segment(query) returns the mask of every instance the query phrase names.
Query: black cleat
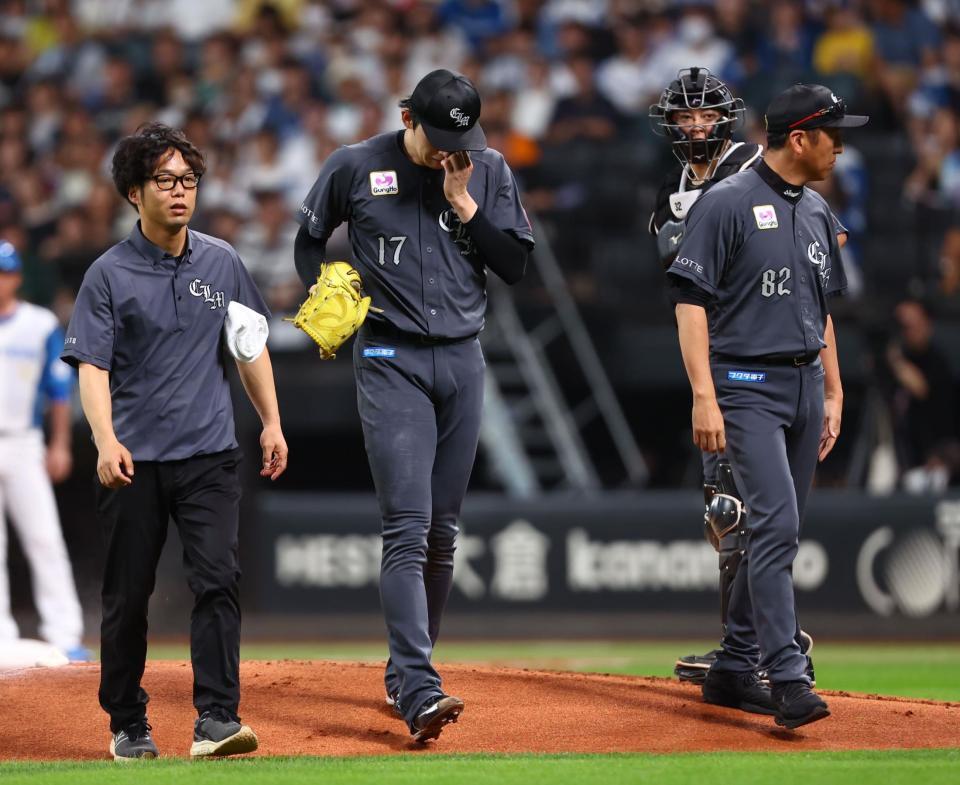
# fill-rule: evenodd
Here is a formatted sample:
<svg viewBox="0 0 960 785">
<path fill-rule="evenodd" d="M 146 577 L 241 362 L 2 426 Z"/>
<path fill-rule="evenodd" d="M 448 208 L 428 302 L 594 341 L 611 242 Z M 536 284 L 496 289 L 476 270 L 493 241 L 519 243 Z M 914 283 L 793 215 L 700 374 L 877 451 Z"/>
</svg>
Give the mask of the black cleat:
<svg viewBox="0 0 960 785">
<path fill-rule="evenodd" d="M 461 699 L 451 696 L 442 695 L 437 698 L 428 700 L 421 708 L 415 719 L 411 728 L 414 741 L 423 742 L 437 738 L 445 725 L 456 722 L 464 708 L 464 703 Z"/>
<path fill-rule="evenodd" d="M 258 746 L 257 736 L 249 726 L 240 724 L 239 719 L 225 710 L 217 708 L 202 713 L 195 723 L 194 740 L 190 750 L 191 757 L 223 756 L 246 753 L 256 750 Z"/>
<path fill-rule="evenodd" d="M 674 673 L 681 682 L 693 683 L 702 685 L 705 681 L 707 672 L 721 653 L 718 648 L 703 655 L 688 655 L 678 658 L 675 664 Z"/>
<path fill-rule="evenodd" d="M 124 762 L 142 759 L 156 759 L 160 755 L 149 731 L 153 730 L 145 718 L 127 725 L 112 736 L 109 748 L 110 753 L 115 761 Z"/>
<path fill-rule="evenodd" d="M 806 682 L 802 681 L 774 682 L 771 690 L 774 704 L 777 708 L 775 723 L 791 730 L 830 716 L 830 712 L 825 701 L 816 694 Z"/>
<path fill-rule="evenodd" d="M 772 698 L 770 688 L 763 685 L 755 672 L 728 672 L 711 669 L 707 674 L 702 690 L 704 701 L 709 704 L 738 709 L 746 712 L 770 716 L 777 715 L 777 710 Z"/>
</svg>

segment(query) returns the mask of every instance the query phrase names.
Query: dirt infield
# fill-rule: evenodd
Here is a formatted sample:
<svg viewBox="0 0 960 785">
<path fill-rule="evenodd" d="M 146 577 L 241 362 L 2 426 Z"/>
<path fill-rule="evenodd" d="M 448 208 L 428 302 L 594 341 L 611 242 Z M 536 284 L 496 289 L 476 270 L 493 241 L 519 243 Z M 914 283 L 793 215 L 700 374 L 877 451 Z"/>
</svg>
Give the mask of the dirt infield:
<svg viewBox="0 0 960 785">
<path fill-rule="evenodd" d="M 960 746 L 960 704 L 825 692 L 834 716 L 794 732 L 777 729 L 772 719 L 704 705 L 696 688 L 667 679 L 535 671 L 453 665 L 440 666 L 446 690 L 465 699 L 466 709 L 461 721 L 428 746 L 412 745 L 405 727 L 383 703 L 382 666 L 371 664 L 291 661 L 250 661 L 242 663 L 243 697 L 240 714 L 260 735 L 260 755 L 371 755 L 419 750 L 427 752 L 561 752 L 796 751 Z M 97 665 L 75 665 L 57 669 L 37 669 L 0 677 L 0 759 L 105 759 L 109 738 L 107 719 L 97 704 L 99 669 Z M 160 661 L 148 664 L 143 684 L 152 697 L 148 711 L 158 745 L 165 756 L 185 756 L 192 740 L 191 673 L 189 663 Z"/>
</svg>

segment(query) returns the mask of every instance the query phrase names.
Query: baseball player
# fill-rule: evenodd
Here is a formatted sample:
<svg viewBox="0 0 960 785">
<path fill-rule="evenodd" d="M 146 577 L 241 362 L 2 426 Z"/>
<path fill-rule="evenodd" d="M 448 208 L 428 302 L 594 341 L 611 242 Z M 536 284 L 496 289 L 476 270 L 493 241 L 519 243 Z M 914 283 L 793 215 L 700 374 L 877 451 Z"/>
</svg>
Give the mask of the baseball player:
<svg viewBox="0 0 960 785">
<path fill-rule="evenodd" d="M 734 97 L 728 87 L 704 68 L 692 67 L 681 71 L 662 93 L 658 102 L 650 107 L 651 126 L 655 132 L 671 140 L 672 151 L 682 165 L 667 176 L 658 193 L 655 208 L 650 217 L 648 229 L 656 237 L 660 260 L 666 271 L 673 261 L 683 235 L 685 215 L 697 198 L 714 184 L 735 173 L 748 170 L 761 160 L 763 148 L 757 144 L 732 141 L 732 133 L 742 125 L 744 110 L 743 100 Z M 725 629 L 731 591 L 740 561 L 746 520 L 746 515 L 739 526 L 720 539 L 708 525 L 704 534 L 719 552 L 721 629 Z M 705 506 L 719 492 L 742 501 L 726 457 L 703 451 L 702 457 Z M 674 672 L 680 680 L 701 684 L 720 651 L 716 649 L 703 655 L 686 655 L 677 659 Z M 807 659 L 807 672 L 812 681 L 815 675 L 809 653 L 812 649 L 812 638 L 797 627 L 797 642 Z M 846 229 L 833 217 L 839 244 L 843 246 L 847 238 Z"/>
<path fill-rule="evenodd" d="M 403 130 L 382 134 L 336 151 L 329 157 L 300 209 L 296 256 L 297 271 L 308 288 L 315 282 L 330 232 L 347 220 L 354 258 L 374 305 L 384 312 L 368 316 L 353 346 L 358 399 L 367 453 L 382 515 L 383 551 L 380 584 L 390 655 L 384 678 L 388 701 L 405 720 L 417 742 L 437 737 L 446 723 L 456 721 L 465 706 L 459 698 L 445 695 L 430 659 L 451 585 L 457 520 L 476 454 L 482 409 L 484 362 L 477 336 L 484 324 L 487 267 L 510 284 L 521 279 L 534 240 L 513 176 L 500 153 L 488 148 L 479 120 L 481 99 L 469 79 L 441 68 L 426 75 L 400 104 Z"/>
<path fill-rule="evenodd" d="M 844 102 L 823 85 L 794 85 L 773 100 L 766 113 L 768 153 L 753 169 L 727 177 L 698 199 L 687 216 L 684 237 L 669 270 L 682 354 L 693 393 L 692 419 L 695 444 L 704 451 L 727 454 L 744 501 L 719 493 L 707 514 L 717 533 L 739 528 L 744 505 L 750 512 L 741 563 L 732 587 L 722 647 L 703 684 L 705 701 L 774 715 L 776 723 L 791 729 L 829 716 L 828 706 L 812 689 L 806 660 L 798 644 L 792 564 L 797 552 L 799 527 L 816 464 L 830 452 L 840 431 L 842 396 L 834 330 L 826 299 L 846 287 L 833 218 L 824 200 L 804 184 L 827 177 L 842 149 L 841 128 L 862 126 L 868 118 L 847 114 Z M 771 688 L 759 683 L 758 668 L 767 672 Z"/>
<path fill-rule="evenodd" d="M 238 719 L 239 685 L 238 515 L 241 492 L 238 469 L 241 458 L 236 439 L 221 338 L 228 310 L 237 302 L 265 317 L 269 311 L 235 251 L 227 242 L 188 229 L 204 167 L 203 154 L 180 132 L 156 122 L 119 141 L 111 165 L 117 191 L 138 211 L 139 220 L 128 237 L 105 252 L 86 272 L 66 335 L 62 358 L 79 369 L 81 402 L 98 450 L 96 508 L 107 546 L 102 595 L 100 704 L 110 716 L 110 751 L 116 760 L 157 757 L 146 714 L 147 694 L 141 687 L 147 648 L 147 609 L 170 517 L 176 523 L 183 546 L 187 580 L 195 598 L 191 621 L 191 652 L 194 680 L 193 698 L 197 712 L 191 756 L 228 755 L 257 749 L 257 735 Z M 286 469 L 287 449 L 281 429 L 269 355 L 264 349 L 254 360 L 236 363 L 242 382 L 263 423 L 261 475 L 276 479 Z"/>
<path fill-rule="evenodd" d="M 4 420 L 0 424 L 0 646 L 18 639 L 20 633 L 11 614 L 6 559 L 6 528 L 2 516 L 7 510 L 31 568 L 36 605 L 40 618 L 39 634 L 73 661 L 89 661 L 93 656 L 82 644 L 82 615 L 51 484 L 65 479 L 72 469 L 70 400 L 74 374 L 58 360 L 64 336 L 52 311 L 18 300 L 17 292 L 22 282 L 22 261 L 11 243 L 0 239 L 0 398 Z M 44 446 L 43 417 L 48 414 L 51 441 Z"/>
</svg>

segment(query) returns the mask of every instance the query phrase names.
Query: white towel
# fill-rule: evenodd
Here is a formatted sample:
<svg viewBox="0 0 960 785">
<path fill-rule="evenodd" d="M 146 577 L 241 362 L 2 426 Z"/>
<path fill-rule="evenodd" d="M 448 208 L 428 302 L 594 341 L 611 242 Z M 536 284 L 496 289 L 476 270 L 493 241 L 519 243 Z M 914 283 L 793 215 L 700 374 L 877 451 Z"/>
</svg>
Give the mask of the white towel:
<svg viewBox="0 0 960 785">
<path fill-rule="evenodd" d="M 230 354 L 239 361 L 246 363 L 254 362 L 261 354 L 266 344 L 269 332 L 267 320 L 262 314 L 236 301 L 231 301 L 227 308 L 227 313 L 223 329 L 223 340 Z"/>
</svg>

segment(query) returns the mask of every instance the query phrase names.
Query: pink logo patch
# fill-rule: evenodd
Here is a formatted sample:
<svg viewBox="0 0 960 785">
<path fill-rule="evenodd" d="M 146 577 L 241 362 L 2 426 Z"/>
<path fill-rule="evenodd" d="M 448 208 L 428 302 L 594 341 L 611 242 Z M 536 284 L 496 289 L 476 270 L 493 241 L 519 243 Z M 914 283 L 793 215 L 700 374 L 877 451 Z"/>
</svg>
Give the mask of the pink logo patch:
<svg viewBox="0 0 960 785">
<path fill-rule="evenodd" d="M 380 196 L 395 195 L 399 194 L 397 172 L 393 170 L 386 170 L 384 171 L 373 171 L 369 173 L 369 177 L 371 192 L 372 196 Z"/>
<path fill-rule="evenodd" d="M 767 229 L 773 229 L 778 228 L 778 221 L 775 209 L 773 205 L 760 205 L 752 207 L 754 214 L 757 227 L 762 230 Z"/>
</svg>

